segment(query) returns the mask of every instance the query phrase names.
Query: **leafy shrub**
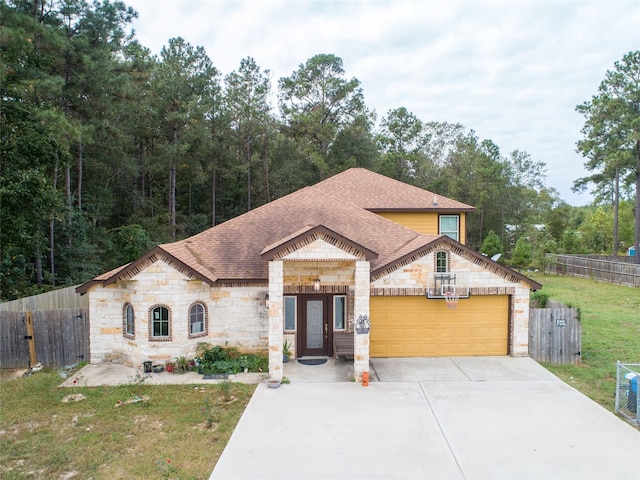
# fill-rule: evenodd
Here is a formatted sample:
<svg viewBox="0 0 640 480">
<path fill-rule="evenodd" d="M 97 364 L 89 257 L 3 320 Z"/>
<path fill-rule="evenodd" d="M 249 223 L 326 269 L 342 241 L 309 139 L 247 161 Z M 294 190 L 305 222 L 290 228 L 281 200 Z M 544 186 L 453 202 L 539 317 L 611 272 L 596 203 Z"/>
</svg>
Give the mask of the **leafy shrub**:
<svg viewBox="0 0 640 480">
<path fill-rule="evenodd" d="M 535 291 L 531 296 L 531 308 L 546 308 L 549 298 L 549 294 L 539 291 Z"/>
<path fill-rule="evenodd" d="M 203 349 L 199 354 L 198 364 L 203 374 L 223 374 L 227 375 L 236 374 L 246 369 L 251 372 L 260 372 L 268 370 L 268 360 L 266 357 L 252 354 L 242 354 L 234 347 L 224 348 L 220 346 L 214 346 L 207 349 Z"/>
</svg>

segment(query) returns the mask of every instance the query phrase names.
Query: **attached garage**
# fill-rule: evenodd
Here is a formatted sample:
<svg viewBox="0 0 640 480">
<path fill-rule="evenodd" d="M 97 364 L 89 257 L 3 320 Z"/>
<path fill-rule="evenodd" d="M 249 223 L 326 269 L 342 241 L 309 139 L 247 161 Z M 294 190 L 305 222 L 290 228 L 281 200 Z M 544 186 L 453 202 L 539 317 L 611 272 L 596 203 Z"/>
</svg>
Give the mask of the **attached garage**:
<svg viewBox="0 0 640 480">
<path fill-rule="evenodd" d="M 370 357 L 462 356 L 491 356 L 508 354 L 509 326 L 509 295 L 491 295 L 489 296 L 472 296 L 468 299 L 461 299 L 456 309 L 449 309 L 444 300 L 428 300 L 423 296 L 374 296 L 370 298 L 371 325 L 370 340 Z"/>
</svg>

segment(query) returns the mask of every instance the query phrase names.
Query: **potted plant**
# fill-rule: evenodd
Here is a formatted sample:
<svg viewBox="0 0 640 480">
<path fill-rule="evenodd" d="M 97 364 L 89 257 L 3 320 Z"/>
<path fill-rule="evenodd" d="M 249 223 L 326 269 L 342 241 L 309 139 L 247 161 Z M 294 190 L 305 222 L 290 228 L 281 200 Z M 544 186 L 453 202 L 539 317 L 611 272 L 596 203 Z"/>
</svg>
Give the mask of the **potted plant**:
<svg viewBox="0 0 640 480">
<path fill-rule="evenodd" d="M 177 357 L 175 362 L 175 366 L 177 373 L 185 373 L 187 372 L 189 367 L 189 363 L 186 357 L 182 356 L 181 357 Z"/>
<path fill-rule="evenodd" d="M 282 349 L 283 355 L 283 362 L 286 363 L 288 362 L 290 357 L 291 357 L 291 348 L 292 346 L 290 342 L 286 339 L 285 340 L 283 344 L 283 351 Z"/>
<path fill-rule="evenodd" d="M 281 380 L 279 379 L 272 378 L 268 378 L 266 381 L 268 388 L 272 388 L 273 389 L 278 388 L 281 384 Z"/>
<path fill-rule="evenodd" d="M 175 363 L 171 361 L 167 361 L 165 364 L 165 368 L 167 372 L 171 373 L 174 372 L 175 367 Z"/>
</svg>

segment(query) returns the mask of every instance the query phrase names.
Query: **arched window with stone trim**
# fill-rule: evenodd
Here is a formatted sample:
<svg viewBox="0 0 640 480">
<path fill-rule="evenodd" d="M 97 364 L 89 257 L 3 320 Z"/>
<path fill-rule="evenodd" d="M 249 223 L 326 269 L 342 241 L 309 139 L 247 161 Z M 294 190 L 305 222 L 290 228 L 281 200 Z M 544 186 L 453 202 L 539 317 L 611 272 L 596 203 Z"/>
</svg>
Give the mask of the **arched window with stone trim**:
<svg viewBox="0 0 640 480">
<path fill-rule="evenodd" d="M 135 315 L 133 306 L 129 303 L 125 303 L 123 309 L 123 336 L 130 338 L 135 338 Z"/>
<path fill-rule="evenodd" d="M 208 318 L 206 305 L 201 302 L 196 302 L 189 307 L 189 338 L 204 336 L 208 334 Z"/>
<path fill-rule="evenodd" d="M 449 264 L 449 255 L 447 251 L 441 250 L 443 251 L 437 251 L 435 257 L 435 273 L 444 273 L 450 271 Z"/>
<path fill-rule="evenodd" d="M 150 318 L 149 321 L 149 339 L 153 341 L 166 341 L 171 340 L 172 333 L 171 318 L 171 312 L 168 306 L 164 305 L 155 305 L 149 311 Z"/>
</svg>

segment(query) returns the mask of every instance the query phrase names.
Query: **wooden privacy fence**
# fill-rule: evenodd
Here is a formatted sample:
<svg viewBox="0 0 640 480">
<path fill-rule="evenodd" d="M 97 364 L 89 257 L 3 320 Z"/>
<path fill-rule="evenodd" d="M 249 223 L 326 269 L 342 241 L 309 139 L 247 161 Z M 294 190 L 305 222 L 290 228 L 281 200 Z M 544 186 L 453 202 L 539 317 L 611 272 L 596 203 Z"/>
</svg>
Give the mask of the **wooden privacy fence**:
<svg viewBox="0 0 640 480">
<path fill-rule="evenodd" d="M 620 261 L 613 261 L 609 259 L 589 256 L 545 254 L 544 273 L 554 273 L 558 274 L 584 278 L 590 278 L 611 283 L 636 287 L 640 287 L 640 265 L 632 263 Z"/>
<path fill-rule="evenodd" d="M 38 362 L 47 367 L 60 367 L 73 364 L 83 360 L 89 360 L 89 317 L 87 308 L 65 308 L 67 309 L 43 310 L 31 312 L 7 311 L 0 311 L 0 368 L 27 368 L 30 360 L 29 343 L 27 338 L 31 332 L 27 330 L 27 320 L 28 314 L 32 316 L 33 341 L 35 342 L 35 355 Z"/>
<path fill-rule="evenodd" d="M 576 308 L 570 308 L 556 302 L 549 301 L 546 308 L 530 308 L 529 338 L 529 356 L 537 361 L 558 364 L 572 364 L 579 363 L 581 358 L 581 325 Z"/>
<path fill-rule="evenodd" d="M 77 286 L 73 286 L 54 290 L 40 294 L 22 298 L 16 300 L 0 303 L 0 312 L 8 311 L 23 312 L 29 311 L 52 310 L 72 308 L 89 308 L 89 295 L 80 295 L 75 291 Z"/>
</svg>

